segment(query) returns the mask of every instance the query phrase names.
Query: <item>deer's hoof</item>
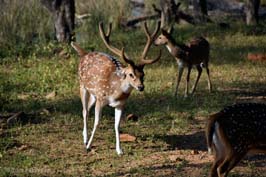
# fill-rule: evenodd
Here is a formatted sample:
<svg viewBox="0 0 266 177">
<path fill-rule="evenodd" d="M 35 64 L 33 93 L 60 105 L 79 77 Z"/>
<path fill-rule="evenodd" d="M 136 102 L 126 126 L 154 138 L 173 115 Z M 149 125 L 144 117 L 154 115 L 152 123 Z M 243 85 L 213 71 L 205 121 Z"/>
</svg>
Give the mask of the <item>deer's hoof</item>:
<svg viewBox="0 0 266 177">
<path fill-rule="evenodd" d="M 88 154 L 90 151 L 91 153 L 91 149 L 89 148 L 85 148 L 85 152 Z"/>
<path fill-rule="evenodd" d="M 117 150 L 117 154 L 118 156 L 122 156 L 123 155 L 123 151 L 121 150 Z"/>
</svg>

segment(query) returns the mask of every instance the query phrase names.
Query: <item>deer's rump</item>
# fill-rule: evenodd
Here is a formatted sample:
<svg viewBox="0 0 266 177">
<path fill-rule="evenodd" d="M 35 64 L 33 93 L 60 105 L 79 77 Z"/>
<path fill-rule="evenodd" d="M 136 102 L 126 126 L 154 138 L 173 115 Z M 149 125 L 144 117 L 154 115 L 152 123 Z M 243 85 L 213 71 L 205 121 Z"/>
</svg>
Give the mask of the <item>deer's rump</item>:
<svg viewBox="0 0 266 177">
<path fill-rule="evenodd" d="M 237 149 L 237 147 L 246 147 L 247 149 L 256 148 L 266 148 L 266 105 L 264 104 L 248 103 L 250 104 L 238 104 L 233 106 L 227 107 L 221 111 L 216 115 L 216 119 L 213 123 L 214 132 L 217 131 L 217 126 L 219 126 L 219 130 L 223 132 L 225 137 L 233 148 Z"/>
<path fill-rule="evenodd" d="M 190 61 L 194 61 L 193 65 L 194 64 L 198 64 L 201 63 L 201 61 L 204 61 L 205 64 L 207 64 L 209 60 L 209 55 L 210 47 L 209 43 L 205 38 L 201 37 L 198 37 L 193 39 L 187 44 L 188 48 L 188 53 L 187 51 L 188 56 L 188 60 Z M 197 62 L 198 60 L 198 63 Z"/>
</svg>

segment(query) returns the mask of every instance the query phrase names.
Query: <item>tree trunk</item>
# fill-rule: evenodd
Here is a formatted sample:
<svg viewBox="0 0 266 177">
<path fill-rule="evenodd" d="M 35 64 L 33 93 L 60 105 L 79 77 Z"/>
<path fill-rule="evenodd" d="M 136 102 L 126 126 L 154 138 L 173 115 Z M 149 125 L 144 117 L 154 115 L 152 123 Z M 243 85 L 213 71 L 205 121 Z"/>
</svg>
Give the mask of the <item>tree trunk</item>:
<svg viewBox="0 0 266 177">
<path fill-rule="evenodd" d="M 207 0 L 199 0 L 199 2 L 201 10 L 202 15 L 207 16 L 208 15 L 207 4 Z"/>
<path fill-rule="evenodd" d="M 259 19 L 259 15 L 258 15 L 260 3 L 260 0 L 247 0 L 246 3 L 247 3 L 246 16 L 246 24 L 249 25 L 256 25 L 258 23 Z"/>
<path fill-rule="evenodd" d="M 193 12 L 195 17 L 200 17 L 200 19 L 205 21 L 205 17 L 208 16 L 207 4 L 207 0 L 192 0 Z"/>
<path fill-rule="evenodd" d="M 73 39 L 74 35 L 75 21 L 75 1 L 73 0 L 41 0 L 41 3 L 52 13 L 54 18 L 55 36 L 58 42 L 66 42 L 70 43 Z"/>
<path fill-rule="evenodd" d="M 175 1 L 176 0 L 160 0 L 160 9 L 155 6 L 155 4 L 153 4 L 153 8 L 156 13 L 160 14 L 161 18 L 161 28 L 168 30 L 168 29 L 172 28 L 173 25 L 176 21 L 177 23 L 181 20 L 183 20 L 191 24 L 195 24 L 195 22 L 194 18 L 190 15 L 185 13 L 181 10 L 179 10 L 179 6 L 182 4 L 180 2 L 176 4 Z"/>
<path fill-rule="evenodd" d="M 160 0 L 161 12 L 161 28 L 168 28 L 172 26 L 175 21 L 176 14 L 176 10 L 177 11 L 180 4 L 175 4 L 175 0 Z"/>
</svg>

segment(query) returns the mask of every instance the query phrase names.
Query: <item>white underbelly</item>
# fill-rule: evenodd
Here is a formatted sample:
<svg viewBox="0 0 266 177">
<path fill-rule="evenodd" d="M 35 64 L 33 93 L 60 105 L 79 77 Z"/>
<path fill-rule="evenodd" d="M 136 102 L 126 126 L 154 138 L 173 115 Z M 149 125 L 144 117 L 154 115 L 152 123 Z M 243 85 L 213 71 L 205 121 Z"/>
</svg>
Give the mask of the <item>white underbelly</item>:
<svg viewBox="0 0 266 177">
<path fill-rule="evenodd" d="M 122 104 L 122 101 L 118 101 L 113 99 L 114 98 L 109 98 L 109 106 L 114 107 L 116 107 Z"/>
</svg>

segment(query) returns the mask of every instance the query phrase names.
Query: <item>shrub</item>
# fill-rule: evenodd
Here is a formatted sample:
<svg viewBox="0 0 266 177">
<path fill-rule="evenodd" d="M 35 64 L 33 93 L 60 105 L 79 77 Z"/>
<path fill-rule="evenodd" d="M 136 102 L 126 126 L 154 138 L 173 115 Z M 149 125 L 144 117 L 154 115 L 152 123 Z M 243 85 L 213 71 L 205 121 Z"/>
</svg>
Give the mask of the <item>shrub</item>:
<svg viewBox="0 0 266 177">
<path fill-rule="evenodd" d="M 0 18 L 1 23 L 0 28 L 0 57 L 15 55 L 20 55 L 25 56 L 29 54 L 32 49 L 32 44 L 41 42 L 46 41 L 52 38 L 52 34 L 51 32 L 53 28 L 51 17 L 46 9 L 44 9 L 38 1 L 34 0 L 4 0 L 1 2 L 0 11 L 1 11 Z"/>
</svg>

